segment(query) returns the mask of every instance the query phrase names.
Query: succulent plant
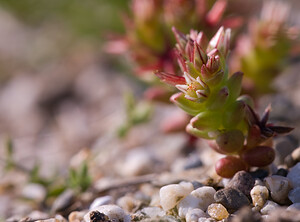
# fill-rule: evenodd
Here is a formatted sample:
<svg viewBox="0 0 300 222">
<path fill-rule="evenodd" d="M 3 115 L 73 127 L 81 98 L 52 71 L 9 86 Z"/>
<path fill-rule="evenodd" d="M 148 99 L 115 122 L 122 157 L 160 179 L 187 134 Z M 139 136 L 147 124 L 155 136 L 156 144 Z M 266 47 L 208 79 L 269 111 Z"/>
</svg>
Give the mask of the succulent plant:
<svg viewBox="0 0 300 222">
<path fill-rule="evenodd" d="M 153 82 L 152 69 L 158 69 L 170 72 L 174 72 L 178 70 L 178 66 L 174 60 L 175 56 L 172 49 L 175 39 L 170 30 L 173 25 L 184 31 L 188 31 L 192 28 L 200 28 L 206 30 L 206 35 L 212 36 L 221 24 L 227 27 L 237 27 L 241 25 L 242 21 L 241 17 L 234 15 L 227 16 L 226 13 L 228 2 L 227 0 L 131 0 L 131 14 L 125 18 L 126 36 L 115 42 L 117 44 L 109 44 L 108 51 L 119 53 L 123 51 L 128 52 L 129 56 L 136 68 L 135 73 L 139 78 L 149 82 Z"/>
<path fill-rule="evenodd" d="M 275 134 L 286 133 L 292 130 L 292 128 L 286 127 L 275 126 L 267 122 L 270 110 L 270 107 L 267 108 L 261 120 L 253 109 L 251 97 L 245 95 L 240 97 L 243 73 L 237 72 L 229 76 L 229 70 L 227 62 L 227 58 L 229 50 L 231 30 L 221 27 L 209 42 L 203 32 L 198 32 L 191 30 L 189 34 L 185 35 L 175 28 L 173 30 L 177 42 L 175 51 L 178 63 L 181 69 L 181 75 L 158 71 L 154 73 L 164 82 L 173 85 L 181 91 L 173 95 L 170 100 L 193 117 L 187 126 L 186 131 L 195 136 L 210 140 L 209 144 L 216 151 L 227 156 L 219 160 L 216 164 L 216 172 L 223 177 L 232 177 L 234 173 L 240 170 L 246 170 L 253 166 L 265 166 L 270 164 L 274 160 L 275 154 L 272 147 L 265 145 Z"/>
<path fill-rule="evenodd" d="M 269 93 L 275 90 L 271 84 L 277 75 L 281 73 L 286 66 L 291 55 L 291 47 L 296 44 L 299 33 L 298 29 L 288 24 L 288 20 L 290 12 L 290 6 L 286 3 L 278 1 L 266 1 L 262 9 L 260 18 L 252 18 L 248 24 L 248 32 L 238 37 L 232 60 L 232 69 L 240 70 L 245 73 L 246 80 L 243 87 L 245 91 L 255 97 L 259 96 L 262 94 Z"/>
</svg>

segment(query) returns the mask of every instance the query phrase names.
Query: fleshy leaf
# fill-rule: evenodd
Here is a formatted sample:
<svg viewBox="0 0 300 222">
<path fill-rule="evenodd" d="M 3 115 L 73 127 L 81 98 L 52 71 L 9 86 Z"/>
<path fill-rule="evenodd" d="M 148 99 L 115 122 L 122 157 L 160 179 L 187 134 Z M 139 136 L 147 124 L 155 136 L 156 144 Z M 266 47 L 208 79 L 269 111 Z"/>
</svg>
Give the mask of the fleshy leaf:
<svg viewBox="0 0 300 222">
<path fill-rule="evenodd" d="M 186 84 L 186 82 L 185 78 L 181 76 L 177 76 L 173 74 L 168 73 L 164 72 L 156 71 L 153 73 L 161 79 L 161 81 L 162 81 L 168 84 L 172 85 L 176 86 L 174 85 L 181 84 Z"/>
<path fill-rule="evenodd" d="M 189 114 L 194 116 L 201 112 L 205 108 L 203 104 L 194 102 L 185 98 L 185 95 L 182 93 L 175 93 L 170 99 L 170 101 L 177 105 L 180 108 Z"/>
</svg>

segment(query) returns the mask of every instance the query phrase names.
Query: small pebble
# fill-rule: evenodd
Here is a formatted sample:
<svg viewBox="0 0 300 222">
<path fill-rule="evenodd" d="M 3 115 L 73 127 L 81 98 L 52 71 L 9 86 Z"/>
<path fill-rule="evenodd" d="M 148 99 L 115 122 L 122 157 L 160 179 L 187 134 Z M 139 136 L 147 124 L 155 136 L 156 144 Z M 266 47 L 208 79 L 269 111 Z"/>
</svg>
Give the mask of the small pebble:
<svg viewBox="0 0 300 222">
<path fill-rule="evenodd" d="M 288 207 L 287 206 L 286 210 L 299 210 L 300 212 L 300 203 L 296 203 L 292 204 Z"/>
<path fill-rule="evenodd" d="M 274 176 L 266 177 L 265 179 L 265 183 L 268 188 L 270 191 L 271 196 L 274 201 L 280 204 L 283 204 L 287 202 L 287 200 L 288 194 L 291 189 L 291 183 L 288 178 L 282 176 L 272 175 Z"/>
<path fill-rule="evenodd" d="M 197 181 L 192 181 L 192 182 L 194 189 L 195 190 L 199 188 L 205 186 L 203 184 Z"/>
<path fill-rule="evenodd" d="M 240 171 L 238 172 L 237 172 L 228 184 L 227 187 L 234 188 L 239 190 L 243 193 L 248 197 L 250 198 L 250 192 L 253 187 L 255 183 L 255 179 L 249 173 L 245 171 Z"/>
<path fill-rule="evenodd" d="M 291 156 L 294 161 L 299 162 L 300 162 L 300 147 L 297 148 L 292 152 Z"/>
<path fill-rule="evenodd" d="M 121 174 L 121 175 L 125 177 L 128 176 L 135 176 L 153 173 L 155 168 L 153 166 L 157 165 L 156 163 L 158 160 L 153 155 L 153 154 L 146 149 L 144 148 L 137 148 L 132 150 L 126 155 L 126 156 L 124 160 L 116 164 L 117 172 Z"/>
<path fill-rule="evenodd" d="M 142 214 L 149 216 L 150 218 L 154 218 L 161 217 L 165 216 L 167 214 L 159 207 L 146 207 L 141 210 Z"/>
<path fill-rule="evenodd" d="M 186 222 L 198 222 L 199 218 L 204 217 L 208 217 L 208 215 L 202 210 L 198 208 L 194 208 L 196 209 L 192 209 L 187 212 L 186 217 Z"/>
<path fill-rule="evenodd" d="M 83 221 L 83 219 L 84 215 L 88 212 L 82 211 L 74 211 L 70 213 L 68 217 L 69 222 L 79 222 Z"/>
<path fill-rule="evenodd" d="M 262 208 L 268 199 L 269 195 L 269 191 L 268 191 L 267 187 L 259 185 L 255 185 L 257 186 L 254 186 L 250 193 L 254 207 L 259 210 Z"/>
<path fill-rule="evenodd" d="M 216 191 L 213 187 L 207 186 L 203 186 L 191 192 L 191 195 L 199 199 L 200 201 L 198 207 L 199 208 L 204 211 L 206 211 L 208 206 L 214 202 L 214 196 L 216 192 Z"/>
<path fill-rule="evenodd" d="M 279 168 L 275 174 L 276 175 L 286 177 L 288 173 L 288 170 L 287 170 L 283 168 Z"/>
<path fill-rule="evenodd" d="M 167 211 L 173 208 L 178 204 L 180 200 L 187 196 L 189 194 L 190 194 L 193 189 L 193 184 L 188 182 L 182 182 L 179 184 L 172 184 L 164 186 L 160 189 L 160 203 L 162 207 L 165 211 Z"/>
<path fill-rule="evenodd" d="M 198 222 L 216 222 L 216 220 L 212 218 L 200 217 L 198 220 Z"/>
<path fill-rule="evenodd" d="M 300 187 L 300 162 L 295 165 L 295 166 L 291 168 L 287 176 L 288 179 L 290 179 L 294 188 L 299 187 Z"/>
<path fill-rule="evenodd" d="M 131 220 L 130 215 L 126 214 L 123 209 L 116 205 L 102 205 L 87 213 L 84 217 L 84 221 L 87 222 L 107 222 L 105 220 L 101 221 L 100 219 L 107 219 L 112 220 L 115 222 L 130 222 Z M 93 220 L 93 218 L 99 218 L 99 220 Z"/>
<path fill-rule="evenodd" d="M 263 181 L 257 178 L 256 180 L 255 178 L 255 182 L 254 186 L 260 185 L 263 186 L 265 185 Z"/>
<path fill-rule="evenodd" d="M 213 218 L 217 220 L 221 220 L 227 218 L 229 215 L 229 213 L 228 213 L 226 208 L 221 204 L 217 203 L 212 203 L 214 204 L 209 205 L 207 211 L 208 214 Z"/>
<path fill-rule="evenodd" d="M 243 208 L 236 212 L 236 215 L 229 221 L 234 222 L 261 222 L 261 215 L 257 212 L 253 212 L 249 206 L 245 207 L 243 207 Z"/>
<path fill-rule="evenodd" d="M 61 215 L 55 215 L 55 220 L 56 218 L 57 222 L 67 222 L 67 220 Z"/>
<path fill-rule="evenodd" d="M 45 199 L 47 192 L 44 186 L 43 186 L 39 184 L 33 183 L 29 183 L 24 187 L 22 191 L 22 195 L 24 198 L 33 200 L 38 202 L 42 202 Z"/>
<path fill-rule="evenodd" d="M 300 203 L 300 187 L 297 187 L 293 189 L 289 192 L 288 197 L 293 203 Z"/>
<path fill-rule="evenodd" d="M 249 205 L 249 201 L 248 199 L 240 190 L 232 188 L 225 188 L 216 192 L 214 196 L 215 201 L 222 204 L 224 206 L 225 206 L 228 211 L 232 213 L 244 206 L 248 206 Z"/>
<path fill-rule="evenodd" d="M 203 166 L 203 164 L 201 160 L 198 156 L 192 156 L 188 158 L 184 166 L 184 170 L 187 170 Z"/>
<path fill-rule="evenodd" d="M 63 210 L 70 206 L 72 204 L 75 197 L 74 195 L 74 191 L 67 189 L 61 194 L 60 194 L 54 202 L 52 206 L 52 212 L 58 212 Z"/>
<path fill-rule="evenodd" d="M 119 206 L 123 209 L 128 212 L 132 212 L 132 211 L 137 205 L 139 201 L 137 200 L 133 197 L 129 195 L 124 195 L 126 196 L 120 197 L 117 201 L 117 205 Z"/>
<path fill-rule="evenodd" d="M 261 169 L 260 168 L 252 172 L 250 172 L 250 174 L 253 178 L 257 178 L 261 180 L 262 180 L 269 175 L 269 172 L 267 170 Z"/>
<path fill-rule="evenodd" d="M 185 197 L 185 198 L 181 200 L 177 206 L 178 210 L 178 213 L 179 217 L 184 218 L 185 218 L 188 211 L 198 207 L 201 200 L 190 194 L 189 195 Z"/>
<path fill-rule="evenodd" d="M 60 215 L 56 215 L 55 218 L 53 218 L 42 220 L 36 220 L 36 222 L 67 222 L 67 220 L 63 217 Z M 24 220 L 24 222 L 28 221 L 29 220 Z"/>
<path fill-rule="evenodd" d="M 261 210 L 260 209 L 261 214 L 265 215 L 269 214 L 277 209 L 275 208 L 278 208 L 279 206 L 278 204 L 272 201 L 268 200 L 267 201 Z"/>
<path fill-rule="evenodd" d="M 284 160 L 286 156 L 287 156 L 294 151 L 296 146 L 293 140 L 293 139 L 288 136 L 282 136 L 284 137 L 279 137 L 275 139 L 275 146 L 274 146 L 276 154 L 274 162 L 276 165 L 280 165 L 280 164 L 284 163 Z"/>
<path fill-rule="evenodd" d="M 31 213 L 26 216 L 32 220 L 44 219 L 49 218 L 49 215 L 43 212 L 39 211 L 32 211 Z"/>
<path fill-rule="evenodd" d="M 112 198 L 111 196 L 102 196 L 104 197 L 99 197 L 94 200 L 91 204 L 89 208 L 89 210 L 91 210 L 102 205 L 112 204 L 113 199 Z"/>
<path fill-rule="evenodd" d="M 283 208 L 278 208 L 274 211 L 270 212 L 270 213 L 266 219 L 263 221 L 268 222 L 299 222 L 300 220 L 300 215 L 299 211 L 295 210 L 287 210 Z"/>
</svg>

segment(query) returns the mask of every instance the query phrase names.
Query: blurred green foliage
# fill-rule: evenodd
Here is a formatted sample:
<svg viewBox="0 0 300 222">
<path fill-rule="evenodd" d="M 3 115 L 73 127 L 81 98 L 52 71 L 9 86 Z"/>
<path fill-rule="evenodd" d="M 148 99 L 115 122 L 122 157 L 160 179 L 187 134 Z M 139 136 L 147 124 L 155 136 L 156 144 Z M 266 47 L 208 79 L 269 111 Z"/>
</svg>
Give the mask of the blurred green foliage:
<svg viewBox="0 0 300 222">
<path fill-rule="evenodd" d="M 52 22 L 69 28 L 75 34 L 81 36 L 95 37 L 98 38 L 104 33 L 108 31 L 115 32 L 121 32 L 125 30 L 122 21 L 122 14 L 128 11 L 129 5 L 128 0 L 70 0 L 66 1 L 60 0 L 11 0 L 13 1 L 0 0 L 0 7 L 14 14 L 19 19 L 25 23 L 35 26 L 40 26 L 46 23 Z"/>
</svg>

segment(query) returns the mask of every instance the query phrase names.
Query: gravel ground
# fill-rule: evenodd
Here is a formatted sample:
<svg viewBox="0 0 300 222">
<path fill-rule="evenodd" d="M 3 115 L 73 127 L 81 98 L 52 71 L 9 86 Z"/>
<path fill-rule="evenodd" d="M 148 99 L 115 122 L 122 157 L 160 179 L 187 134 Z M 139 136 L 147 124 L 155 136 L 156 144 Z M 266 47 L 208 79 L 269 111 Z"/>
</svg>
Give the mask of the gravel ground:
<svg viewBox="0 0 300 222">
<path fill-rule="evenodd" d="M 271 120 L 292 125 L 296 128 L 291 134 L 274 140 L 277 156 L 274 164 L 263 169 L 254 169 L 249 173 L 240 171 L 232 180 L 219 178 L 214 171 L 213 164 L 220 155 L 211 151 L 203 140 L 198 140 L 196 146 L 186 155 L 186 146 L 187 136 L 182 133 L 163 135 L 160 130 L 160 125 L 165 118 L 178 112 L 177 108 L 163 104 L 156 104 L 151 121 L 133 128 L 124 140 L 116 136 L 117 129 L 125 120 L 124 102 L 122 96 L 126 91 L 131 90 L 140 98 L 141 87 L 115 68 L 116 64 L 110 61 L 94 44 L 87 41 L 76 41 L 71 45 L 72 38 L 67 30 L 49 25 L 38 30 L 26 26 L 4 11 L 0 11 L 0 62 L 1 66 L 0 105 L 0 221 L 39 221 L 56 222 L 69 220 L 73 222 L 86 221 L 121 221 L 199 221 L 300 221 L 300 150 L 299 146 L 300 130 L 299 98 L 300 92 L 299 63 L 294 63 L 275 83 L 280 93 L 262 98 L 259 105 L 262 110 L 271 102 L 273 109 Z M 87 163 L 91 183 L 89 187 L 83 191 L 66 183 L 70 169 L 79 170 L 83 163 Z M 10 170 L 5 169 L 8 163 L 6 139 L 11 138 L 13 145 L 13 159 L 15 166 Z M 34 165 L 39 167 L 38 177 L 33 175 Z"/>
</svg>

